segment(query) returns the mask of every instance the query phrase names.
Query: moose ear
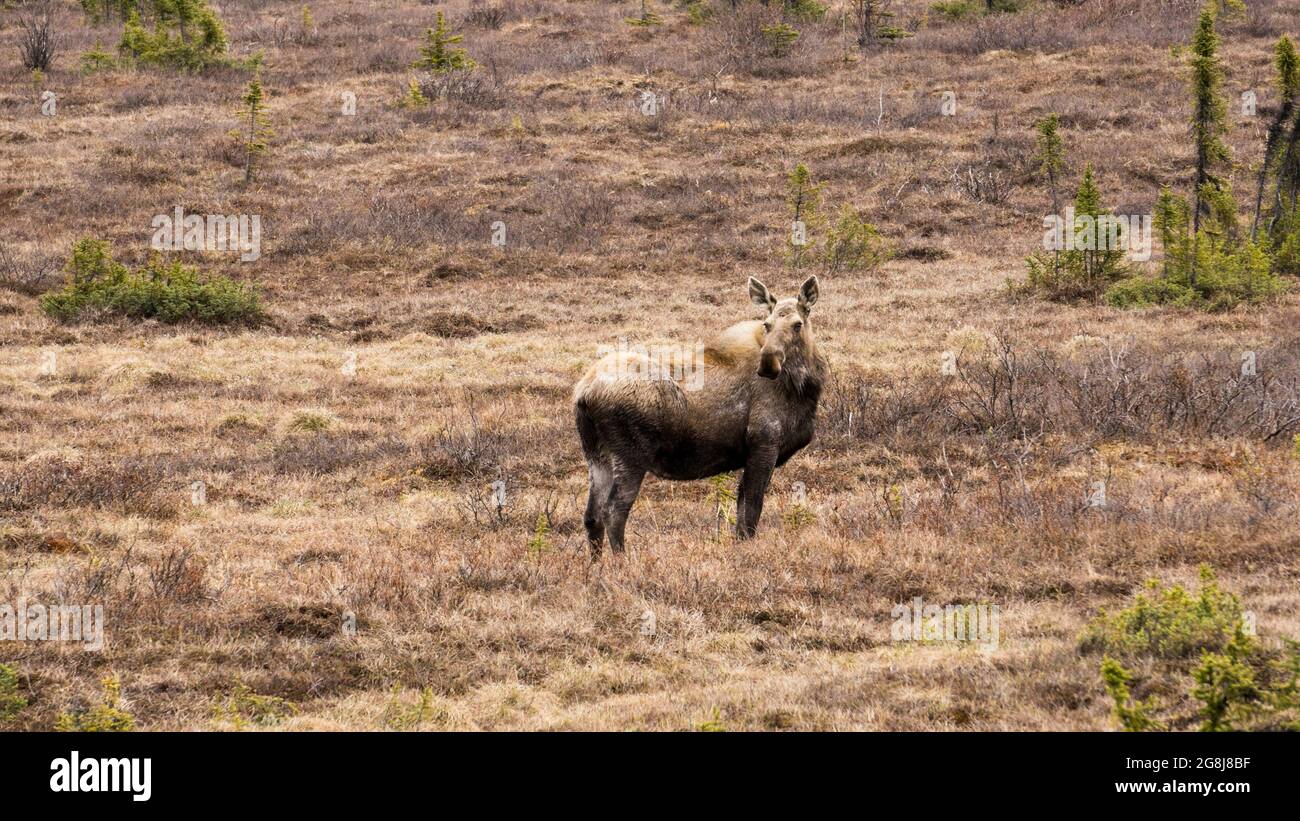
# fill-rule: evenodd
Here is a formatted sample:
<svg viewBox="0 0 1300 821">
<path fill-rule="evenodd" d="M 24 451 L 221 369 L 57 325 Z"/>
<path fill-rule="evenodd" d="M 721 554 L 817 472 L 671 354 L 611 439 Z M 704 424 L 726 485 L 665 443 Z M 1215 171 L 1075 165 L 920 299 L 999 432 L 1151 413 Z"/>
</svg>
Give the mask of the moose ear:
<svg viewBox="0 0 1300 821">
<path fill-rule="evenodd" d="M 816 303 L 819 295 L 819 285 L 816 275 L 809 277 L 802 285 L 799 292 L 798 301 L 799 306 L 806 312 Z"/>
<path fill-rule="evenodd" d="M 776 300 L 770 293 L 765 285 L 756 278 L 751 276 L 748 281 L 749 293 L 751 300 L 754 304 L 762 306 L 770 310 L 776 304 Z"/>
</svg>

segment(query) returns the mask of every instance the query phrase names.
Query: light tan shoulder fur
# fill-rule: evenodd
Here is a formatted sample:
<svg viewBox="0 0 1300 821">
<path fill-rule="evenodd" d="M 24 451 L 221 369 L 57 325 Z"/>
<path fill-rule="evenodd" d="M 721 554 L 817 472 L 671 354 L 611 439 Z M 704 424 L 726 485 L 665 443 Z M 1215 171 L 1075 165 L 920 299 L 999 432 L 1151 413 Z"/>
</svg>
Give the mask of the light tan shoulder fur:
<svg viewBox="0 0 1300 821">
<path fill-rule="evenodd" d="M 626 401 L 635 398 L 660 397 L 665 390 L 679 396 L 682 390 L 669 381 L 636 377 L 654 372 L 654 364 L 643 355 L 633 351 L 617 351 L 609 353 L 592 365 L 574 387 L 572 397 L 574 402 L 581 400 L 589 402 Z M 747 321 L 735 324 L 723 331 L 714 341 L 704 348 L 704 366 L 732 370 L 750 369 L 754 368 L 764 341 L 764 330 L 762 321 Z"/>
<path fill-rule="evenodd" d="M 763 321 L 753 320 L 737 323 L 727 328 L 710 344 L 705 349 L 706 362 L 712 362 L 728 367 L 735 366 L 756 358 L 764 343 Z"/>
</svg>

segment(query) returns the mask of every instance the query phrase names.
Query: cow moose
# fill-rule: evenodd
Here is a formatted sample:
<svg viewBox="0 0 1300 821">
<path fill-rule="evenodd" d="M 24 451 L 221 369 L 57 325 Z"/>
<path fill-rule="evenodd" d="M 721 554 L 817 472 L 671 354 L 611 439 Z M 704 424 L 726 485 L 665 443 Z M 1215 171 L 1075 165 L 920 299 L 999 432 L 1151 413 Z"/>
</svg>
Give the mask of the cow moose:
<svg viewBox="0 0 1300 821">
<path fill-rule="evenodd" d="M 778 300 L 758 278 L 748 278 L 749 298 L 768 312 L 764 320 L 735 323 L 704 349 L 697 376 L 688 386 L 666 374 L 641 351 L 617 351 L 602 358 L 577 383 L 573 393 L 575 421 L 589 472 L 590 484 L 584 522 L 593 557 L 600 555 L 606 535 L 615 552 L 624 550 L 626 521 L 647 472 L 667 480 L 694 480 L 743 469 L 736 497 L 736 535 L 743 540 L 755 534 L 771 474 L 813 438 L 816 409 L 829 368 L 815 346 L 809 314 L 820 293 L 815 275 L 803 282 L 797 297 Z"/>
</svg>

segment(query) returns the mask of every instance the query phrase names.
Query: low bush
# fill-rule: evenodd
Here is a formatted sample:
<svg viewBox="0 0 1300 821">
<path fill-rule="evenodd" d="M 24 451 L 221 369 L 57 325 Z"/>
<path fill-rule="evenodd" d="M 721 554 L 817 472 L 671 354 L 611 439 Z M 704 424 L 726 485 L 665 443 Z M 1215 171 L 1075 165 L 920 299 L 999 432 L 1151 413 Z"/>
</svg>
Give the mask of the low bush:
<svg viewBox="0 0 1300 821">
<path fill-rule="evenodd" d="M 1135 276 L 1120 281 L 1111 286 L 1104 294 L 1104 298 L 1108 305 L 1119 308 L 1138 308 L 1159 305 L 1171 305 L 1177 307 L 1192 307 L 1197 297 L 1197 293 L 1185 285 L 1164 279 Z"/>
<path fill-rule="evenodd" d="M 243 683 L 237 683 L 232 692 L 219 698 L 214 706 L 214 721 L 219 725 L 229 724 L 234 730 L 243 730 L 250 724 L 264 727 L 273 726 L 299 713 L 296 705 L 280 697 L 259 694 Z"/>
<path fill-rule="evenodd" d="M 61 732 L 128 732 L 134 729 L 134 717 L 120 707 L 121 695 L 120 679 L 115 675 L 110 675 L 101 680 L 103 691 L 102 702 L 83 712 L 62 712 L 55 723 L 55 730 Z"/>
<path fill-rule="evenodd" d="M 19 45 L 23 66 L 30 71 L 48 71 L 53 63 L 58 51 L 60 38 L 52 29 L 53 8 L 50 0 L 39 0 L 30 4 L 31 14 L 19 16 Z"/>
<path fill-rule="evenodd" d="M 847 270 L 865 272 L 874 271 L 891 256 L 891 251 L 873 224 L 865 221 L 860 213 L 850 205 L 845 204 L 841 208 L 837 219 L 827 236 L 824 254 L 824 262 L 828 271 L 835 272 Z"/>
<path fill-rule="evenodd" d="M 68 268 L 70 279 L 62 289 L 45 295 L 41 300 L 41 307 L 50 316 L 62 322 L 109 316 L 156 319 L 165 322 L 191 321 L 214 324 L 256 322 L 262 315 L 259 297 L 255 289 L 223 277 L 203 277 L 194 269 L 175 262 L 166 263 L 157 257 L 151 258 L 146 266 L 134 272 L 112 259 L 107 242 L 84 239 L 75 244 Z"/>
<path fill-rule="evenodd" d="M 1194 596 L 1178 584 L 1163 588 L 1153 579 L 1130 606 L 1110 616 L 1104 612 L 1091 624 L 1081 640 L 1082 652 L 1105 652 L 1100 671 L 1102 682 L 1113 702 L 1113 715 L 1127 731 L 1160 730 L 1198 720 L 1202 731 L 1300 729 L 1300 645 L 1287 639 L 1281 652 L 1267 652 L 1255 638 L 1253 624 L 1235 594 L 1221 590 L 1209 566 L 1200 567 L 1200 588 Z M 1175 684 L 1190 674 L 1189 694 L 1198 704 L 1194 716 L 1172 704 L 1162 706 L 1154 695 L 1141 701 L 1133 697 L 1129 685 L 1137 678 L 1113 656 L 1153 662 L 1152 672 L 1172 676 Z M 1168 723 L 1156 717 L 1157 712 L 1167 713 Z"/>
<path fill-rule="evenodd" d="M 1103 297 L 1107 304 L 1121 308 L 1138 308 L 1161 304 L 1196 308 L 1213 312 L 1230 309 L 1239 305 L 1261 304 L 1272 300 L 1287 290 L 1288 283 L 1275 272 L 1273 261 L 1263 246 L 1247 241 L 1233 247 L 1227 242 L 1203 232 L 1200 241 L 1185 247 L 1178 241 L 1166 248 L 1167 259 L 1164 273 L 1156 277 L 1139 275 L 1120 280 L 1107 289 Z"/>
<path fill-rule="evenodd" d="M 124 57 L 132 58 L 143 64 L 181 69 L 187 71 L 200 71 L 210 67 L 228 64 L 226 34 L 221 21 L 203 0 L 174 6 L 154 0 L 147 10 L 154 25 L 151 31 L 136 10 L 132 10 L 126 20 L 119 48 Z"/>
<path fill-rule="evenodd" d="M 961 20 L 981 14 L 982 6 L 973 0 L 941 0 L 931 5 L 930 10 L 939 16 L 951 20 Z"/>
<path fill-rule="evenodd" d="M 0 722 L 14 718 L 27 704 L 27 700 L 18 694 L 18 682 L 16 670 L 10 665 L 0 664 Z"/>
<path fill-rule="evenodd" d="M 1201 568 L 1200 590 L 1194 595 L 1178 584 L 1164 588 L 1154 579 L 1147 582 L 1145 592 L 1139 594 L 1130 606 L 1114 614 L 1101 613 L 1088 628 L 1081 645 L 1085 652 L 1099 650 L 1111 655 L 1127 658 L 1145 655 L 1161 658 L 1186 658 L 1203 651 L 1222 651 L 1231 641 L 1244 616 L 1241 604 L 1236 595 L 1220 590 L 1212 570 L 1207 566 Z"/>
<path fill-rule="evenodd" d="M 1028 276 L 1024 283 L 1012 285 L 1013 290 L 1040 293 L 1049 299 L 1064 301 L 1076 299 L 1096 299 L 1111 285 L 1127 274 L 1124 249 L 1128 244 L 1126 223 L 1115 218 L 1101 204 L 1101 195 L 1091 166 L 1086 166 L 1075 198 L 1072 224 L 1060 219 L 1052 244 L 1055 250 L 1041 252 L 1027 258 Z"/>
</svg>

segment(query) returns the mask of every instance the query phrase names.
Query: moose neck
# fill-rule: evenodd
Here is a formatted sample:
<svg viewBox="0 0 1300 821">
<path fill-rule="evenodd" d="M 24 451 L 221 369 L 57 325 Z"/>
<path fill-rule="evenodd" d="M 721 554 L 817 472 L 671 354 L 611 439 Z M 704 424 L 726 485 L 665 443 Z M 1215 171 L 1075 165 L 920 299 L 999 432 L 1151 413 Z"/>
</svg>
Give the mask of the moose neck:
<svg viewBox="0 0 1300 821">
<path fill-rule="evenodd" d="M 795 398 L 817 400 L 820 394 L 822 383 L 822 367 L 810 336 L 800 344 L 791 345 L 787 350 L 777 382 L 785 392 Z"/>
</svg>

